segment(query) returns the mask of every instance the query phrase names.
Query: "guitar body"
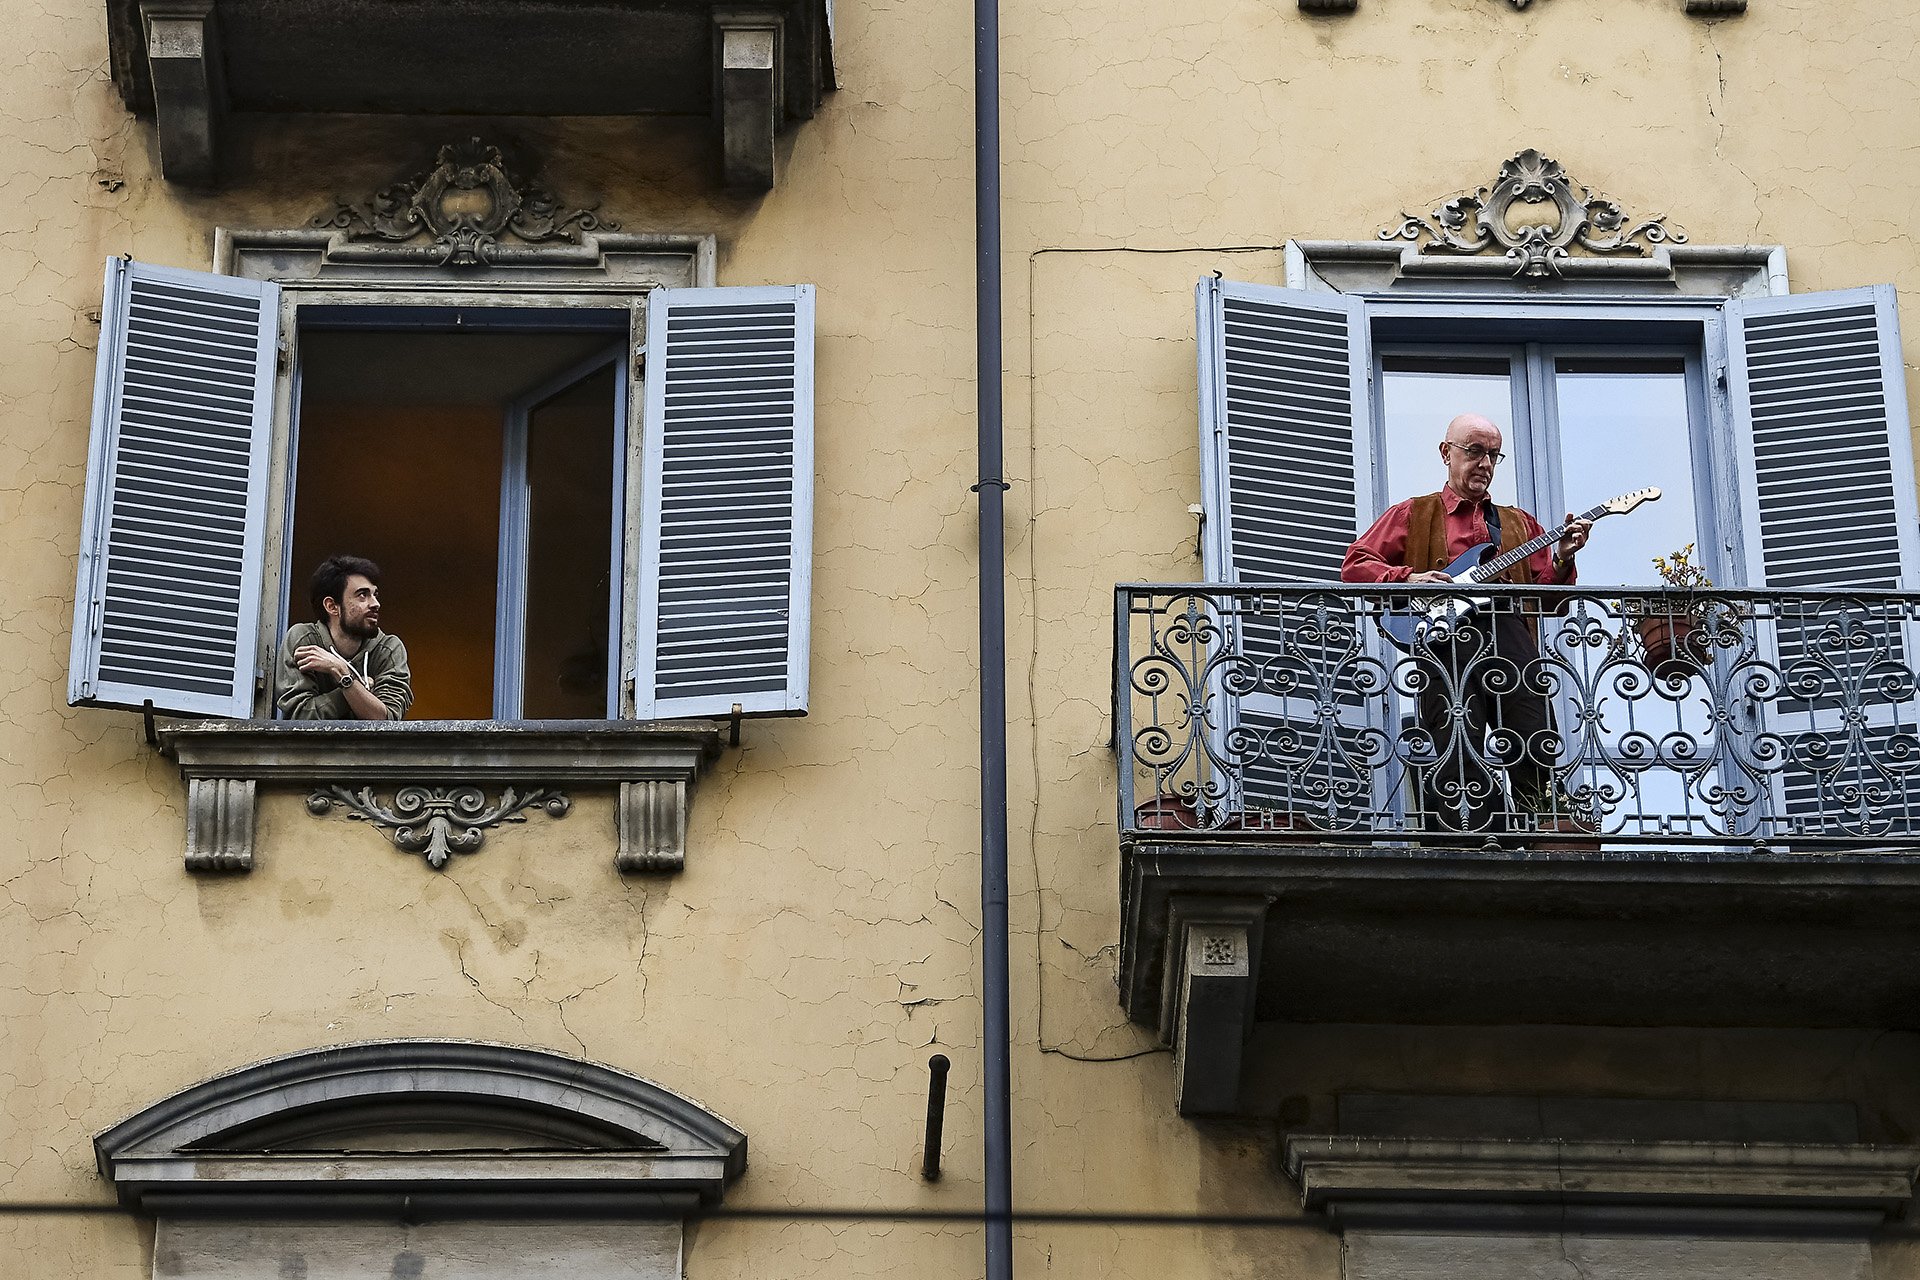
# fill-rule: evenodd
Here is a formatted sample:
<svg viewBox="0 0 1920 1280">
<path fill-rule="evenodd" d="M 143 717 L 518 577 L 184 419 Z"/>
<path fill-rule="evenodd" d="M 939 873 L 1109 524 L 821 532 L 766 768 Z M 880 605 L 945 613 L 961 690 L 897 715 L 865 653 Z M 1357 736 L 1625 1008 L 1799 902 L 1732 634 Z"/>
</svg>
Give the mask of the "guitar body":
<svg viewBox="0 0 1920 1280">
<path fill-rule="evenodd" d="M 1455 597 L 1416 602 L 1410 609 L 1384 612 L 1379 623 L 1381 630 L 1401 650 L 1412 651 L 1417 645 L 1433 643 L 1467 617 L 1484 599 Z M 1475 581 L 1471 576 L 1496 551 L 1495 544 L 1485 541 L 1470 548 L 1445 567 L 1444 572 L 1458 581 L 1468 583 Z"/>
</svg>

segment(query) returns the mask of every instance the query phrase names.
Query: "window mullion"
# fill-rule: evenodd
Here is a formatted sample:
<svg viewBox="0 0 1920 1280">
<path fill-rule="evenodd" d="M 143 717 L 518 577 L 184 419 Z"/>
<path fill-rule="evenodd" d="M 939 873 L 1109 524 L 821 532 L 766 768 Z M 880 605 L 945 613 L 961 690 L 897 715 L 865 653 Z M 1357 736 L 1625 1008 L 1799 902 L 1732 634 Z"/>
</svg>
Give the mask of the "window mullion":
<svg viewBox="0 0 1920 1280">
<path fill-rule="evenodd" d="M 1562 475 L 1557 396 L 1555 392 L 1553 355 L 1543 343 L 1527 343 L 1522 351 L 1517 396 L 1524 393 L 1526 409 L 1524 420 L 1526 437 L 1525 472 L 1517 486 L 1529 510 L 1549 528 L 1558 522 L 1555 517 L 1566 509 Z"/>
</svg>

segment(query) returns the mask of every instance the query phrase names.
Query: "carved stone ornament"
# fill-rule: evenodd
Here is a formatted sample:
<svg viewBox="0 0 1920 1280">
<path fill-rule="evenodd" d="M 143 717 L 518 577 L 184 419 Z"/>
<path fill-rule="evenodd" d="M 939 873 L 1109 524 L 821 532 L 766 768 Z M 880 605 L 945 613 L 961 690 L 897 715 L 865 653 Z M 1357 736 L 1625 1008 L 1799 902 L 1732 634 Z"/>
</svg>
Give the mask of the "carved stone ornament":
<svg viewBox="0 0 1920 1280">
<path fill-rule="evenodd" d="M 307 799 L 307 810 L 319 817 L 338 805 L 347 809 L 349 818 L 369 822 L 383 830 L 399 850 L 421 854 L 434 870 L 443 869 L 453 853 L 470 854 L 481 848 L 487 830 L 505 822 L 524 823 L 528 809 L 538 807 L 555 819 L 566 816 L 572 804 L 564 792 L 551 788 L 505 788 L 498 803 L 489 804 L 485 790 L 477 786 L 403 786 L 395 789 L 391 803 L 382 803 L 372 787 L 352 788 L 333 784 L 314 791 Z"/>
<path fill-rule="evenodd" d="M 1659 217 L 1633 224 L 1619 203 L 1571 179 L 1560 163 L 1530 147 L 1504 163 L 1493 183 L 1438 205 L 1427 220 L 1403 213 L 1399 224 L 1381 229 L 1378 239 L 1422 242 L 1420 252 L 1428 254 L 1475 255 L 1502 253 L 1514 263 L 1514 276 L 1554 277 L 1575 248 L 1597 255 L 1645 255 L 1651 245 L 1687 242 L 1686 234 Z"/>
<path fill-rule="evenodd" d="M 341 200 L 331 212 L 313 218 L 313 227 L 346 230 L 349 240 L 402 244 L 429 236 L 439 265 L 486 266 L 494 263 L 502 236 L 509 234 L 529 244 L 560 240 L 579 244 L 582 231 L 617 230 L 618 223 L 601 219 L 593 209 L 566 209 L 548 189 L 523 181 L 510 172 L 500 150 L 476 137 L 440 147 L 433 169 L 380 190 L 362 205 Z"/>
</svg>

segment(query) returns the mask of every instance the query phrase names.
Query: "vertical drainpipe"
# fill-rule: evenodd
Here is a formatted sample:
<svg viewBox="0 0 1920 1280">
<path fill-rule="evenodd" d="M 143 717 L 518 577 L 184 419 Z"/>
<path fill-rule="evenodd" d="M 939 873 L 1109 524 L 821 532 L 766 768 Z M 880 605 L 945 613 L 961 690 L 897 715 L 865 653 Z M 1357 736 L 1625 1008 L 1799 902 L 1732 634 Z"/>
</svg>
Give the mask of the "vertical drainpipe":
<svg viewBox="0 0 1920 1280">
<path fill-rule="evenodd" d="M 979 588 L 981 861 L 983 1020 L 985 1280 L 1012 1280 L 1010 1070 L 1004 496 L 1002 433 L 1002 343 L 998 0 L 975 0 L 975 103 L 976 282 Z"/>
</svg>

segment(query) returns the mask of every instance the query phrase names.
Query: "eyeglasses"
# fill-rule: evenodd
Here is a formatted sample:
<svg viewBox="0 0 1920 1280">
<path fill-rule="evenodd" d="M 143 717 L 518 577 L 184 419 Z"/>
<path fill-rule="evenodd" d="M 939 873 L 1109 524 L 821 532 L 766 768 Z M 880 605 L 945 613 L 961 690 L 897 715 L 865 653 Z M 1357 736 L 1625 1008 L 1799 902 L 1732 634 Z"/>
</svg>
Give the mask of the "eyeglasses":
<svg viewBox="0 0 1920 1280">
<path fill-rule="evenodd" d="M 1464 454 L 1470 462 L 1477 463 L 1483 460 L 1490 460 L 1493 465 L 1498 466 L 1508 457 L 1503 451 L 1489 450 L 1477 444 L 1462 445 L 1451 442 L 1443 442 L 1450 448 L 1458 450 Z"/>
</svg>

